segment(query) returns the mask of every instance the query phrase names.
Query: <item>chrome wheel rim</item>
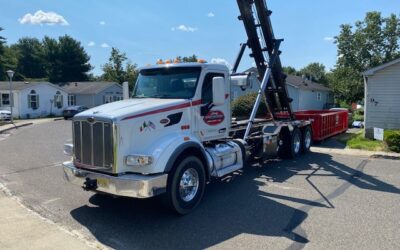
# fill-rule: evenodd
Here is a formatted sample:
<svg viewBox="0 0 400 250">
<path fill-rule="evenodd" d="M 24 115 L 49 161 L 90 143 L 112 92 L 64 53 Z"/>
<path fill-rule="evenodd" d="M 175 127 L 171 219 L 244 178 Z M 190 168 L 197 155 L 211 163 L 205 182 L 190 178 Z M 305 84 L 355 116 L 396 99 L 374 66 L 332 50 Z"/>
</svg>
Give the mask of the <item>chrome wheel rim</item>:
<svg viewBox="0 0 400 250">
<path fill-rule="evenodd" d="M 180 182 L 179 191 L 181 199 L 186 202 L 190 202 L 196 196 L 199 186 L 199 176 L 197 171 L 193 168 L 188 168 L 182 175 Z"/>
<path fill-rule="evenodd" d="M 294 137 L 294 151 L 296 154 L 300 151 L 300 147 L 301 143 L 299 134 L 297 132 Z"/>
<path fill-rule="evenodd" d="M 305 146 L 307 149 L 310 148 L 311 144 L 311 135 L 310 131 L 307 131 L 305 135 Z"/>
</svg>

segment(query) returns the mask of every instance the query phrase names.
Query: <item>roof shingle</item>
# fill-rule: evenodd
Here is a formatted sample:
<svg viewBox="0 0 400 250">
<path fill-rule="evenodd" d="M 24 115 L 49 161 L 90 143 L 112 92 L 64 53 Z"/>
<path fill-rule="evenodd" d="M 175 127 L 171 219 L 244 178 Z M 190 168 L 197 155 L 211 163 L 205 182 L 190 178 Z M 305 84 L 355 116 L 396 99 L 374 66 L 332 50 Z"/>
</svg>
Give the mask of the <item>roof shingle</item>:
<svg viewBox="0 0 400 250">
<path fill-rule="evenodd" d="M 61 84 L 60 87 L 64 89 L 67 93 L 74 94 L 96 94 L 107 88 L 111 86 L 116 85 L 120 86 L 120 85 L 114 82 L 68 82 L 70 83 Z"/>
</svg>

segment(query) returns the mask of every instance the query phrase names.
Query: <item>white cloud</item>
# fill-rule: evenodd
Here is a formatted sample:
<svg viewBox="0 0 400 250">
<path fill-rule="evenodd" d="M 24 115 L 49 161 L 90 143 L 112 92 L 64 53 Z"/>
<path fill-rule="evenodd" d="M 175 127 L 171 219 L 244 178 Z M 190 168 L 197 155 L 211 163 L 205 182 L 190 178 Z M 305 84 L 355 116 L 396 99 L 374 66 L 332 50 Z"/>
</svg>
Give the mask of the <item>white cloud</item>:
<svg viewBox="0 0 400 250">
<path fill-rule="evenodd" d="M 41 25 L 45 24 L 50 25 L 62 25 L 66 26 L 69 25 L 69 24 L 64 17 L 54 12 L 45 12 L 41 10 L 37 10 L 34 14 L 29 13 L 25 14 L 22 18 L 18 19 L 21 24 L 28 24 L 37 25 L 37 24 Z"/>
<path fill-rule="evenodd" d="M 90 46 L 91 47 L 96 45 L 94 41 L 90 41 L 88 44 L 88 46 Z"/>
<path fill-rule="evenodd" d="M 209 17 L 214 17 L 216 15 L 212 12 L 210 12 L 206 15 Z"/>
<path fill-rule="evenodd" d="M 178 30 L 184 32 L 194 32 L 198 30 L 198 28 L 188 26 L 184 25 L 179 25 L 179 26 L 171 28 L 172 31 L 174 31 Z"/>
<path fill-rule="evenodd" d="M 330 42 L 334 41 L 334 37 L 324 37 L 324 41 L 329 41 Z"/>
<path fill-rule="evenodd" d="M 101 46 L 103 48 L 109 48 L 110 46 L 106 43 L 102 43 Z"/>
<path fill-rule="evenodd" d="M 105 25 L 107 23 L 104 21 L 100 21 L 99 24 L 101 25 Z"/>
<path fill-rule="evenodd" d="M 221 64 L 225 65 L 230 69 L 232 68 L 231 64 L 225 59 L 221 58 L 212 58 L 211 61 L 211 63 L 217 64 Z"/>
</svg>

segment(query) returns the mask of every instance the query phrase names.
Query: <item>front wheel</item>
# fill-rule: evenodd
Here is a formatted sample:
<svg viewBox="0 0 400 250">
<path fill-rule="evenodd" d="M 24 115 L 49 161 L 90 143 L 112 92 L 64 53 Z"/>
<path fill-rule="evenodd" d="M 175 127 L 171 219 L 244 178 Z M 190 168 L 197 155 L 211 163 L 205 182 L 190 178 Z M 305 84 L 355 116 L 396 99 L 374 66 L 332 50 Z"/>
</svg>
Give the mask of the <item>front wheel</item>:
<svg viewBox="0 0 400 250">
<path fill-rule="evenodd" d="M 179 214 L 184 215 L 190 213 L 200 202 L 203 196 L 205 188 L 206 181 L 205 171 L 204 167 L 202 163 L 198 158 L 193 156 L 189 156 L 177 162 L 170 174 L 168 181 L 167 187 L 166 200 L 168 206 L 173 210 Z"/>
</svg>

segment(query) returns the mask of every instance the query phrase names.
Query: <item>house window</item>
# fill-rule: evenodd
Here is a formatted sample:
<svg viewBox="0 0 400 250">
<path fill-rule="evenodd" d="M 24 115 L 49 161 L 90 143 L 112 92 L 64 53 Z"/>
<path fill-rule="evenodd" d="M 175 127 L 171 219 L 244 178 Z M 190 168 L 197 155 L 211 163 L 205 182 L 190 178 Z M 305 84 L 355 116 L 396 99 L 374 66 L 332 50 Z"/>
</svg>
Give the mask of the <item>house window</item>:
<svg viewBox="0 0 400 250">
<path fill-rule="evenodd" d="M 103 103 L 109 103 L 113 102 L 113 96 L 111 95 L 105 95 L 107 96 L 103 96 Z"/>
<path fill-rule="evenodd" d="M 9 95 L 10 97 L 9 93 L 2 93 L 0 97 L 0 104 L 1 104 L 0 106 L 10 106 L 10 100 Z"/>
<path fill-rule="evenodd" d="M 319 92 L 317 92 L 317 101 L 321 101 L 321 93 Z"/>
<path fill-rule="evenodd" d="M 113 96 L 113 101 L 118 101 L 122 100 L 122 96 Z"/>
<path fill-rule="evenodd" d="M 54 106 L 58 108 L 59 109 L 63 107 L 63 97 L 60 92 L 61 91 L 57 91 L 55 96 L 54 97 Z"/>
<path fill-rule="evenodd" d="M 68 106 L 75 106 L 76 104 L 76 96 L 74 95 L 68 95 Z"/>
<path fill-rule="evenodd" d="M 30 94 L 28 96 L 28 107 L 34 109 L 34 110 L 39 108 L 39 96 L 36 92 L 35 90 L 31 90 Z"/>
</svg>

